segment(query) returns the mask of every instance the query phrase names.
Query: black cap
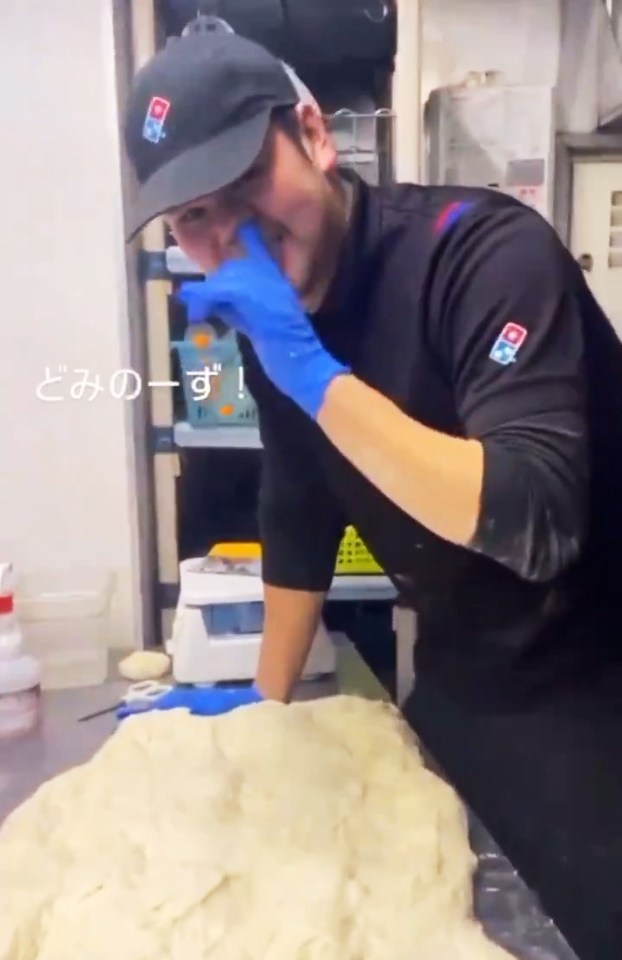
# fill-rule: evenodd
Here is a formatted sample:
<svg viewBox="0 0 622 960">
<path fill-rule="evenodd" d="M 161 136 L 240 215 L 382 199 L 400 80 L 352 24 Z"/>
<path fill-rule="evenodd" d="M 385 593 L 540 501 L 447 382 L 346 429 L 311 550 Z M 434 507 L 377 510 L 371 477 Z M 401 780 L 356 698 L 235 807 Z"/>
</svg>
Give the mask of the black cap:
<svg viewBox="0 0 622 960">
<path fill-rule="evenodd" d="M 128 241 L 152 219 L 170 209 L 222 188 L 242 176 L 255 160 L 264 142 L 273 109 L 297 104 L 299 97 L 281 62 L 261 46 L 234 33 L 215 31 L 172 38 L 135 76 L 126 112 L 125 127 L 126 148 L 139 184 L 128 224 Z"/>
</svg>

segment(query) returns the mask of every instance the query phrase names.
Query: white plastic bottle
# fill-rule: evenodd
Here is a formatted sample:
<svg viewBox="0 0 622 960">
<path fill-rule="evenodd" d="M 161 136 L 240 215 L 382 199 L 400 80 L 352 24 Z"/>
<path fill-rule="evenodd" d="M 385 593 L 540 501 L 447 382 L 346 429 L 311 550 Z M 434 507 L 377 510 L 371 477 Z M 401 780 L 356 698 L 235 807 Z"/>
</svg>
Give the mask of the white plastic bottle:
<svg viewBox="0 0 622 960">
<path fill-rule="evenodd" d="M 22 636 L 14 610 L 14 579 L 12 563 L 0 563 L 0 739 L 22 735 L 30 732 L 38 726 L 41 716 L 41 669 L 38 661 L 24 652 Z"/>
</svg>

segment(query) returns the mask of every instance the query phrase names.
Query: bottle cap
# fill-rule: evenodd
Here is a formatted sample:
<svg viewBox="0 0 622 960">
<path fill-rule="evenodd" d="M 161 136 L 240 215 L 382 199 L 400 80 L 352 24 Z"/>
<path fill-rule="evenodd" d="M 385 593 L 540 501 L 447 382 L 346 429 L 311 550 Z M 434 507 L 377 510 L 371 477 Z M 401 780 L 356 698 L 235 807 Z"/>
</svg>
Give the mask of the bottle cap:
<svg viewBox="0 0 622 960">
<path fill-rule="evenodd" d="M 9 614 L 14 611 L 14 598 L 12 594 L 5 594 L 0 596 L 0 615 Z"/>
<path fill-rule="evenodd" d="M 11 614 L 14 610 L 14 598 L 15 580 L 12 562 L 0 562 L 0 615 Z"/>
</svg>

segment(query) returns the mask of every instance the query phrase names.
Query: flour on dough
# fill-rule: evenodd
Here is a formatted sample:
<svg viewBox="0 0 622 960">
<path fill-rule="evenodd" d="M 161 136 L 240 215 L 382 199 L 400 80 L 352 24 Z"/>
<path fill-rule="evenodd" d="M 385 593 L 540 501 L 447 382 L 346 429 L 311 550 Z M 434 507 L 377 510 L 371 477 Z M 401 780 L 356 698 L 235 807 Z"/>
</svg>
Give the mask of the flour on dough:
<svg viewBox="0 0 622 960">
<path fill-rule="evenodd" d="M 51 780 L 9 817 L 0 833 L 0 960 L 350 960 L 509 960 L 511 956 L 488 940 L 472 916 L 472 874 L 475 858 L 469 849 L 465 813 L 453 790 L 424 767 L 414 739 L 391 705 L 340 696 L 288 706 L 266 702 L 214 718 L 193 717 L 184 711 L 154 712 L 129 718 L 89 762 Z"/>
</svg>

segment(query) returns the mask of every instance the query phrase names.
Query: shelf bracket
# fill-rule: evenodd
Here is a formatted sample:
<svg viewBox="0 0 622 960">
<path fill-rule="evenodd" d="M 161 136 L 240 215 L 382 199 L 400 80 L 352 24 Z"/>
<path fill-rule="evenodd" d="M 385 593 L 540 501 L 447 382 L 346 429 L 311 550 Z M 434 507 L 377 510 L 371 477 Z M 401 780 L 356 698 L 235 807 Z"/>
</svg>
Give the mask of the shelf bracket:
<svg viewBox="0 0 622 960">
<path fill-rule="evenodd" d="M 153 280 L 171 280 L 171 274 L 168 268 L 166 253 L 163 251 L 148 251 L 143 249 L 139 251 L 138 264 L 139 280 L 143 283 Z"/>
<path fill-rule="evenodd" d="M 159 582 L 157 586 L 157 602 L 160 610 L 171 609 L 175 609 L 178 603 L 180 588 L 179 583 L 175 583 Z"/>
<path fill-rule="evenodd" d="M 174 431 L 172 426 L 151 426 L 151 449 L 153 454 L 168 454 L 177 452 L 174 436 Z"/>
</svg>

